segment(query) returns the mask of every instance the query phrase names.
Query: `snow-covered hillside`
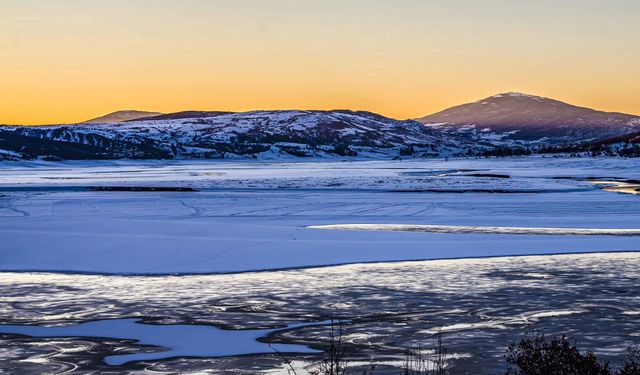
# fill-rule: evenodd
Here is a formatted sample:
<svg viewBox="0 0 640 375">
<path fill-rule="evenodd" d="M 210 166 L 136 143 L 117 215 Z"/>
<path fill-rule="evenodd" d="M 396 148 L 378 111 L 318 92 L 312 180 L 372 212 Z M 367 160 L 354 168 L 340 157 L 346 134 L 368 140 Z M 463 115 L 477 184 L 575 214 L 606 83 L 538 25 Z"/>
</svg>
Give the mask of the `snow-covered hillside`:
<svg viewBox="0 0 640 375">
<path fill-rule="evenodd" d="M 459 156 L 479 152 L 485 148 L 463 138 L 448 135 L 411 120 L 399 121 L 368 112 L 338 111 L 292 111 L 259 111 L 240 113 L 221 113 L 206 117 L 134 121 L 114 124 L 88 124 L 28 127 L 0 127 L 0 158 L 92 159 L 141 158 L 147 159 L 194 158 L 253 158 L 264 159 L 294 157 L 349 157 L 378 158 Z"/>
</svg>

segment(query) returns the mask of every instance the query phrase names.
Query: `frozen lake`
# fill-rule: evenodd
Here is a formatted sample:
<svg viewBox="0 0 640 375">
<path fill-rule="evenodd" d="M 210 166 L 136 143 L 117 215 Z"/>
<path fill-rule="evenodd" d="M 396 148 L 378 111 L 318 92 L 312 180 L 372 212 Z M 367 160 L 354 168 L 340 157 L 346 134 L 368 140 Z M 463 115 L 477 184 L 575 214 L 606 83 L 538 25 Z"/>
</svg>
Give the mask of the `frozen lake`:
<svg viewBox="0 0 640 375">
<path fill-rule="evenodd" d="M 640 237 L 614 235 L 637 233 L 640 220 L 640 200 L 637 195 L 603 190 L 602 180 L 631 181 L 640 180 L 640 162 L 630 159 L 531 159 L 376 162 L 275 163 L 197 162 L 3 163 L 0 167 L 0 234 L 3 239 L 0 270 L 54 271 L 100 273 L 157 274 L 231 272 L 368 262 L 555 253 L 639 250 Z M 324 231 L 306 227 L 340 224 L 377 224 L 407 226 L 554 228 L 579 228 L 568 236 L 513 233 L 505 229 L 486 232 L 453 230 L 437 233 L 422 231 Z"/>
<path fill-rule="evenodd" d="M 0 295 L 0 325 L 65 326 L 103 320 L 142 319 L 138 325 L 204 325 L 212 330 L 277 330 L 289 324 L 325 320 L 336 312 L 352 322 L 347 328 L 355 360 L 397 364 L 405 348 L 431 340 L 435 332 L 444 332 L 447 345 L 459 356 L 459 373 L 470 373 L 472 368 L 502 369 L 501 356 L 508 342 L 532 327 L 580 336 L 581 342 L 615 361 L 627 342 L 638 342 L 640 251 L 640 195 L 636 195 L 640 172 L 640 161 L 631 159 L 586 159 L 525 158 L 459 160 L 261 163 L 224 161 L 13 163 L 0 163 Z M 154 355 L 170 345 L 122 335 L 97 336 L 92 333 L 79 338 L 4 336 L 0 349 L 0 361 L 10 361 L 19 371 L 82 373 L 106 365 L 103 359 L 115 355 Z M 161 373 L 230 369 L 248 373 L 275 371 L 283 364 L 280 357 L 268 354 L 237 356 L 219 358 L 153 360 L 150 368 Z M 325 327 L 306 326 L 286 331 L 270 331 L 265 340 L 294 347 L 321 349 Z M 122 365 L 129 371 L 145 373 L 147 366 L 134 362 Z M 308 353 L 295 355 L 304 364 L 317 357 Z M 593 253 L 578 255 L 523 257 L 563 253 Z"/>
</svg>

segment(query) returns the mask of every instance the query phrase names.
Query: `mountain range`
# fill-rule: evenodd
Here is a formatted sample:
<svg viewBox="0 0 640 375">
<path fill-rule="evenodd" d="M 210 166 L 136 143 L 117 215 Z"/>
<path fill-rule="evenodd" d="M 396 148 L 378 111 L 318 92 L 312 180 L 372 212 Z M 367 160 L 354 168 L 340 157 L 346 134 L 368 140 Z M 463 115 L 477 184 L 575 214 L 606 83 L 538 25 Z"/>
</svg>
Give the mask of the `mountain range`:
<svg viewBox="0 0 640 375">
<path fill-rule="evenodd" d="M 0 126 L 0 159 L 34 159 L 55 160 L 78 159 L 145 159 L 240 158 L 275 159 L 290 157 L 354 157 L 379 158 L 472 156 L 490 154 L 498 150 L 570 150 L 574 152 L 609 149 L 617 152 L 630 147 L 639 149 L 640 117 L 626 114 L 605 112 L 575 106 L 555 100 L 521 93 L 503 93 L 474 102 L 461 105 L 415 120 L 396 120 L 369 112 L 340 110 L 328 111 L 304 111 L 300 110 L 258 111 L 236 113 L 217 111 L 186 111 L 166 114 L 131 110 L 116 112 L 77 124 L 38 126 Z"/>
<path fill-rule="evenodd" d="M 344 157 L 355 156 L 377 158 L 393 158 L 401 155 L 427 157 L 472 155 L 479 147 L 464 138 L 446 135 L 412 120 L 394 120 L 368 112 L 338 111 L 294 111 L 258 111 L 239 113 L 208 113 L 204 118 L 199 115 L 194 117 L 167 115 L 132 121 L 107 124 L 84 124 L 30 127 L 0 127 L 0 149 L 5 158 L 43 158 L 49 160 L 72 159 L 108 159 L 131 158 L 135 159 L 246 158 L 275 159 L 285 157 Z"/>
</svg>

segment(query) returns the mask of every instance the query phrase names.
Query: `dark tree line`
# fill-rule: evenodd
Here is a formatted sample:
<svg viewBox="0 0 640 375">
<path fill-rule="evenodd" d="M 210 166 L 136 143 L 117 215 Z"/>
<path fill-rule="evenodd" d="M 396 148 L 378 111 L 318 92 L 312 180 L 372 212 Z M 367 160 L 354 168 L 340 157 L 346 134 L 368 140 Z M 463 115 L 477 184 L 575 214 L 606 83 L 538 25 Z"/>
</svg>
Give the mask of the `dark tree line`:
<svg viewBox="0 0 640 375">
<path fill-rule="evenodd" d="M 585 157 L 608 156 L 625 157 L 640 157 L 640 143 L 632 143 L 628 142 L 621 145 L 616 146 L 609 144 L 573 145 L 554 145 L 527 147 L 501 147 L 486 151 L 481 155 L 485 157 L 498 157 L 521 156 L 536 154 L 546 155 L 561 154 L 576 157 L 582 156 Z"/>
</svg>

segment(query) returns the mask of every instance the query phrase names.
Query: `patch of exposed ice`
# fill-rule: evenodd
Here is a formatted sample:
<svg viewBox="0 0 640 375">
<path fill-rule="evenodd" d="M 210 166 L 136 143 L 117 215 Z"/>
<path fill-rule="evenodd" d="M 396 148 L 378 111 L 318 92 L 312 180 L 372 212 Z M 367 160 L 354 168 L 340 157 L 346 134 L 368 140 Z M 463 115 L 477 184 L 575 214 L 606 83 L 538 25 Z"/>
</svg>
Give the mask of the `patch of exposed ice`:
<svg viewBox="0 0 640 375">
<path fill-rule="evenodd" d="M 33 337 L 94 337 L 133 340 L 142 345 L 148 345 L 164 348 L 157 351 L 122 355 L 113 355 L 105 357 L 105 362 L 110 365 L 122 365 L 132 361 L 155 360 L 176 357 L 210 357 L 231 356 L 262 353 L 273 353 L 275 349 L 280 352 L 306 352 L 311 353 L 317 351 L 302 345 L 276 344 L 269 344 L 256 341 L 259 338 L 284 329 L 254 330 L 222 330 L 211 326 L 197 325 L 177 325 L 145 324 L 136 319 L 115 319 L 111 320 L 93 321 L 75 325 L 49 327 L 21 325 L 0 325 L 0 333 L 23 335 Z M 289 325 L 286 329 L 323 324 L 328 322 Z"/>
<path fill-rule="evenodd" d="M 441 225 L 413 224 L 336 224 L 332 225 L 323 225 L 307 226 L 307 228 L 312 229 L 345 230 L 376 231 L 426 232 L 429 233 L 449 233 L 504 234 L 533 235 L 571 235 L 626 236 L 640 236 L 640 229 L 604 228 L 549 228 L 527 227 L 502 227 L 480 226 L 463 226 Z"/>
</svg>

